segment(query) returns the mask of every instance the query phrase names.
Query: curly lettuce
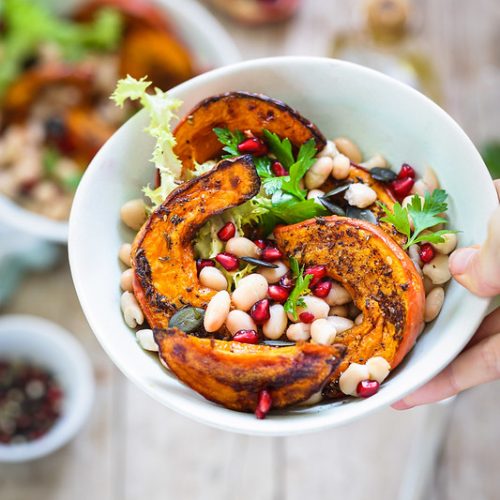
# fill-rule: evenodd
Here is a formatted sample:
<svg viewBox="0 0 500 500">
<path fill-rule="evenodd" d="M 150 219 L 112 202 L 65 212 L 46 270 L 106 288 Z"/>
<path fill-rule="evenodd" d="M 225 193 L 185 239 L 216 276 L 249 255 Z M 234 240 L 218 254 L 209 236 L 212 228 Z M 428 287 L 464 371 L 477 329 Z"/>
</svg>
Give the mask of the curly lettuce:
<svg viewBox="0 0 500 500">
<path fill-rule="evenodd" d="M 127 100 L 138 101 L 149 114 L 150 122 L 145 129 L 156 141 L 153 151 L 151 161 L 160 173 L 160 185 L 155 190 L 149 186 L 143 187 L 143 192 L 151 201 L 154 208 L 161 204 L 170 193 L 177 187 L 180 182 L 182 171 L 182 163 L 173 150 L 176 144 L 176 140 L 171 130 L 170 123 L 176 117 L 175 112 L 183 103 L 179 100 L 171 97 L 168 93 L 156 88 L 152 94 L 147 92 L 151 84 L 145 77 L 138 80 L 129 75 L 124 79 L 119 80 L 111 99 L 121 108 Z"/>
</svg>

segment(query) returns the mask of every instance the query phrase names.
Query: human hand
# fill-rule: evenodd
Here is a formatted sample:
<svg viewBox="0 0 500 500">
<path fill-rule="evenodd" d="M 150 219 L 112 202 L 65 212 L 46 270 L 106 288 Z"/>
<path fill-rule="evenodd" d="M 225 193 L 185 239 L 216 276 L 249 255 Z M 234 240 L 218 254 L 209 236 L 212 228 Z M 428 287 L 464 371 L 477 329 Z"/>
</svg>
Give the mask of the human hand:
<svg viewBox="0 0 500 500">
<path fill-rule="evenodd" d="M 459 356 L 452 363 L 433 379 L 425 385 L 405 398 L 393 404 L 393 408 L 401 410 L 424 404 L 440 401 L 472 387 L 495 380 L 500 379 L 500 307 L 485 318 L 469 343 Z M 458 282 L 475 294 L 484 297 L 492 297 L 500 293 L 500 206 L 498 206 L 490 219 L 487 238 L 484 245 L 458 249 L 450 257 L 449 265 L 451 273 Z M 494 182 L 500 200 L 500 179 Z"/>
</svg>

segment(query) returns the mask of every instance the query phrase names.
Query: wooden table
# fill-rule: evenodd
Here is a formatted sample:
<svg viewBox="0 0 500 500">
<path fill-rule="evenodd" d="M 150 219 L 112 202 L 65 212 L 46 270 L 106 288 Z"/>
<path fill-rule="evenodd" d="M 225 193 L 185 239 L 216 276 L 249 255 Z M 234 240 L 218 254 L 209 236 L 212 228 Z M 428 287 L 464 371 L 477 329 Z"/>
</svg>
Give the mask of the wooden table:
<svg viewBox="0 0 500 500">
<path fill-rule="evenodd" d="M 145 499 L 202 500 L 295 500 L 304 499 L 383 500 L 396 498 L 406 457 L 425 410 L 398 412 L 388 409 L 363 420 L 341 428 L 309 435 L 286 438 L 252 438 L 215 430 L 193 422 L 164 408 L 137 389 L 120 374 L 101 349 L 86 323 L 73 290 L 67 262 L 63 260 L 57 269 L 29 277 L 3 313 L 30 313 L 53 319 L 74 333 L 92 356 L 97 384 L 97 394 L 91 418 L 80 436 L 62 450 L 43 460 L 24 465 L 0 465 L 0 500 L 141 500 Z M 499 134 L 500 76 L 500 52 L 499 48 L 500 6 L 495 0 L 415 0 L 424 35 L 442 71 L 448 109 L 475 141 Z M 498 415 L 500 382 L 467 392 L 459 400 L 451 419 L 431 498 L 437 500 L 486 500 L 499 498 L 498 464 L 500 460 Z M 334 30 L 347 28 L 353 21 L 352 10 L 357 1 L 333 0 L 305 0 L 301 14 L 290 24 L 264 29 L 246 29 L 221 19 L 236 40 L 245 58 L 280 54 L 325 55 Z"/>
</svg>

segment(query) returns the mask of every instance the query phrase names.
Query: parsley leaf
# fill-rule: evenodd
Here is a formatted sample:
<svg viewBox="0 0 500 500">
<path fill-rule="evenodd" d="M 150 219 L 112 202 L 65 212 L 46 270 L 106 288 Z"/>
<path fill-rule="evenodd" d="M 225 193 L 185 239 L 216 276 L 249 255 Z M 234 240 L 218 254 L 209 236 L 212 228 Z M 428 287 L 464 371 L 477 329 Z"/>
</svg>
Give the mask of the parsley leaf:
<svg viewBox="0 0 500 500">
<path fill-rule="evenodd" d="M 264 134 L 267 144 L 271 152 L 275 155 L 277 159 L 285 168 L 289 169 L 294 162 L 292 151 L 292 146 L 290 141 L 287 137 L 282 141 L 278 135 L 265 129 Z"/>
<path fill-rule="evenodd" d="M 292 314 L 294 320 L 298 320 L 297 307 L 305 306 L 302 296 L 310 293 L 309 284 L 313 277 L 311 274 L 303 275 L 305 266 L 299 267 L 298 261 L 294 257 L 290 257 L 290 265 L 295 281 L 295 286 L 284 305 L 285 312 Z"/>
<path fill-rule="evenodd" d="M 255 167 L 258 174 L 262 179 L 266 179 L 273 176 L 271 169 L 271 160 L 266 156 L 259 157 L 253 157 Z"/>
<path fill-rule="evenodd" d="M 233 132 L 228 129 L 220 128 L 214 128 L 213 131 L 217 135 L 218 139 L 224 146 L 223 150 L 229 154 L 222 157 L 227 158 L 234 156 L 240 156 L 241 154 L 238 149 L 238 145 L 245 139 L 244 135 L 241 131 L 237 130 Z"/>
<path fill-rule="evenodd" d="M 282 185 L 282 190 L 291 194 L 302 200 L 305 200 L 306 190 L 300 188 L 300 181 L 315 161 L 314 158 L 316 154 L 315 140 L 311 139 L 304 143 L 301 147 L 298 154 L 297 159 L 289 168 L 289 179 L 285 179 Z"/>
<path fill-rule="evenodd" d="M 408 249 L 411 245 L 422 242 L 440 243 L 444 241 L 443 234 L 456 233 L 456 231 L 446 230 L 442 230 L 431 233 L 422 233 L 427 229 L 431 228 L 442 223 L 447 223 L 447 219 L 439 215 L 447 210 L 448 207 L 446 202 L 447 194 L 445 190 L 435 189 L 432 194 L 426 193 L 423 204 L 422 201 L 418 195 L 413 196 L 409 204 L 404 208 L 398 203 L 395 204 L 392 212 L 386 205 L 379 203 L 386 215 L 380 220 L 393 224 L 398 231 L 407 237 L 407 242 L 404 246 L 404 249 Z M 409 219 L 413 221 L 414 229 L 412 234 Z"/>
</svg>

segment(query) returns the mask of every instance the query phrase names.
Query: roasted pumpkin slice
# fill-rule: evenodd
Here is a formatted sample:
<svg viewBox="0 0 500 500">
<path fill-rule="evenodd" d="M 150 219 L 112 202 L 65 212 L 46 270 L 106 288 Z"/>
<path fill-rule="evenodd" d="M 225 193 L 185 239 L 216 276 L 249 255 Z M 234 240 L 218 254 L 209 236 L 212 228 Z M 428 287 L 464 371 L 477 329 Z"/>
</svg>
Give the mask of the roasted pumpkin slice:
<svg viewBox="0 0 500 500">
<path fill-rule="evenodd" d="M 227 209 L 241 204 L 256 195 L 260 187 L 260 179 L 255 169 L 251 155 L 247 155 L 229 160 L 223 160 L 209 172 L 181 185 L 170 194 L 161 206 L 154 211 L 137 235 L 132 248 L 132 265 L 134 272 L 134 292 L 151 327 L 159 328 L 168 326 L 168 320 L 176 311 L 187 305 L 205 308 L 215 292 L 199 283 L 192 246 L 192 240 L 201 226 L 212 216 L 220 213 Z"/>
<path fill-rule="evenodd" d="M 363 322 L 338 335 L 336 341 L 347 346 L 347 353 L 342 364 L 334 374 L 326 391 L 330 396 L 336 392 L 335 382 L 342 371 L 352 362 L 365 363 L 371 356 L 383 356 L 395 368 L 413 346 L 422 329 L 425 298 L 423 282 L 411 260 L 399 245 L 379 227 L 365 221 L 343 217 L 330 216 L 278 228 L 274 232 L 278 247 L 287 255 L 295 258 L 304 265 L 320 264 L 326 266 L 328 275 L 342 284 L 351 295 L 355 304 L 363 312 Z"/>
<path fill-rule="evenodd" d="M 137 29 L 127 35 L 122 45 L 120 53 L 120 75 L 124 77 L 128 75 L 139 78 L 146 74 L 156 87 L 166 90 L 194 76 L 195 72 L 193 68 L 191 56 L 185 46 L 171 33 L 145 28 L 147 29 Z"/>
<path fill-rule="evenodd" d="M 342 345 L 325 346 L 308 343 L 299 343 L 293 346 L 280 348 L 262 345 L 247 344 L 231 341 L 198 338 L 184 333 L 177 329 L 155 330 L 155 340 L 159 347 L 160 356 L 180 380 L 209 400 L 238 411 L 255 411 L 260 391 L 267 389 L 271 396 L 273 408 L 281 408 L 305 401 L 312 395 L 321 390 L 331 374 L 341 362 L 345 349 Z"/>
<path fill-rule="evenodd" d="M 317 150 L 321 150 L 326 145 L 326 140 L 317 127 L 283 102 L 258 94 L 236 91 L 210 97 L 202 101 L 180 121 L 174 132 L 177 142 L 175 151 L 186 168 L 190 169 L 194 167 L 195 162 L 201 163 L 220 156 L 223 147 L 212 130 L 217 127 L 244 131 L 249 130 L 254 134 L 258 136 L 262 135 L 264 128 L 284 138 L 288 138 L 294 146 L 299 147 L 305 142 L 312 138 L 316 141 Z"/>
</svg>

